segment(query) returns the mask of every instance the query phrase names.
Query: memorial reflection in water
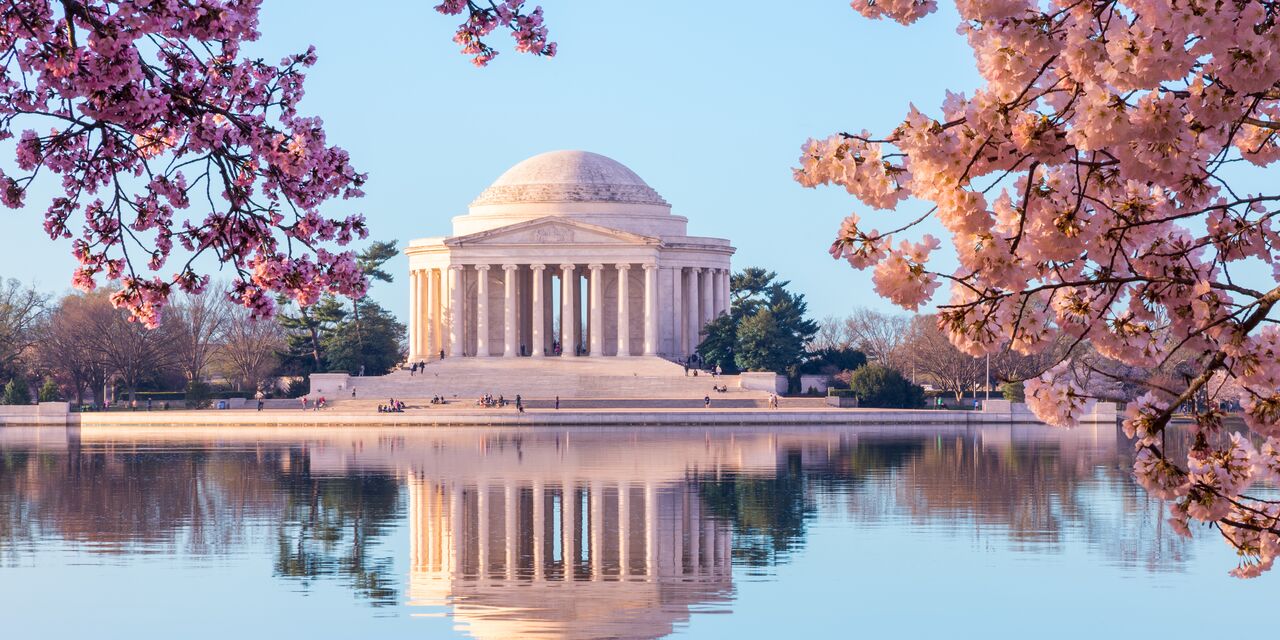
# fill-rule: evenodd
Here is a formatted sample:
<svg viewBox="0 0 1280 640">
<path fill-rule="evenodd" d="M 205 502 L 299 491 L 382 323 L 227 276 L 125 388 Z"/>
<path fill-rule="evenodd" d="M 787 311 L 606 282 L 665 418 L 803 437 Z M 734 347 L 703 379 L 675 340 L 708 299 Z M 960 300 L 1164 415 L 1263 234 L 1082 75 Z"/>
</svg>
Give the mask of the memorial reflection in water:
<svg viewBox="0 0 1280 640">
<path fill-rule="evenodd" d="M 695 609 L 727 608 L 733 594 L 731 523 L 715 516 L 704 506 L 699 475 L 720 473 L 745 463 L 771 468 L 776 458 L 776 439 L 766 434 L 715 441 L 674 436 L 669 432 L 642 433 L 621 441 L 615 432 L 542 432 L 470 435 L 404 454 L 389 446 L 382 458 L 366 450 L 341 462 L 406 469 L 410 548 L 408 596 L 410 606 L 447 607 L 460 628 L 476 638 L 494 639 L 542 636 L 560 638 L 663 637 Z"/>
<path fill-rule="evenodd" d="M 939 546 L 967 540 L 976 553 L 1046 558 L 1058 555 L 1150 572 L 1177 570 L 1189 563 L 1192 548 L 1163 528 L 1159 507 L 1129 479 L 1127 453 L 1113 430 L 1086 427 L 1072 432 L 1026 427 L 933 426 L 924 428 L 766 429 L 735 428 L 609 429 L 330 429 L 38 430 L 0 429 L 0 564 L 7 572 L 71 556 L 79 567 L 93 566 L 96 554 L 132 564 L 134 558 L 216 556 L 247 585 L 260 583 L 264 556 L 273 579 L 309 593 L 334 580 L 349 589 L 347 600 L 403 613 L 408 619 L 445 617 L 460 636 L 491 640 L 507 638 L 657 638 L 685 628 L 703 612 L 751 614 L 734 609 L 744 585 L 772 578 L 774 568 L 796 556 L 823 522 L 850 539 L 837 553 L 867 559 L 925 553 L 911 538 Z M 850 587 L 835 573 L 801 585 L 797 593 Z M 174 592 L 158 587 L 146 595 L 157 608 L 187 606 Z M 72 602 L 88 599 L 92 584 L 73 579 L 63 588 Z M 863 586 L 894 578 L 868 573 L 857 577 Z M 790 607 L 803 608 L 804 600 L 789 596 Z"/>
</svg>

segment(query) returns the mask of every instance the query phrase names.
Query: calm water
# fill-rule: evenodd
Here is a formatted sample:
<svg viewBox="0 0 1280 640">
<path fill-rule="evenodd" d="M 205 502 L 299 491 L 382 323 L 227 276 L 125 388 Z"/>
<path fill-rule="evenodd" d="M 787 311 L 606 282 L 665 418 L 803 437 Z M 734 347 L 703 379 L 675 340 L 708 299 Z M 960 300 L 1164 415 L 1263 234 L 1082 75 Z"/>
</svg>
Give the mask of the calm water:
<svg viewBox="0 0 1280 640">
<path fill-rule="evenodd" d="M 1127 446 L 1112 430 L 1021 428 L 678 429 L 608 430 L 225 430 L 163 432 L 0 429 L 0 626 L 8 637 L 141 637 L 694 638 L 852 637 L 856 636 L 1113 637 L 1128 632 L 1191 634 L 1221 629 L 1218 615 L 1177 615 L 1192 600 L 1204 611 L 1272 611 L 1280 594 L 1280 574 L 1245 583 L 1226 576 L 1235 559 L 1207 528 L 1192 542 L 1175 537 L 1163 522 L 1159 507 L 1128 478 Z"/>
</svg>

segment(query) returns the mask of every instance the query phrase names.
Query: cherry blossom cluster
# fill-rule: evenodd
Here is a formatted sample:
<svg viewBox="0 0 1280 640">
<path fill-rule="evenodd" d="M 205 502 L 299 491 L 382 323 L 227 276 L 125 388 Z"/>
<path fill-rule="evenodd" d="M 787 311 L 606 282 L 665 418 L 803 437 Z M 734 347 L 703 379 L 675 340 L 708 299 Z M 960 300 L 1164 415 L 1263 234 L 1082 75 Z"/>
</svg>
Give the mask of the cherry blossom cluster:
<svg viewBox="0 0 1280 640">
<path fill-rule="evenodd" d="M 556 42 L 548 42 L 542 7 L 538 6 L 531 11 L 523 12 L 525 0 L 504 0 L 484 6 L 470 0 L 445 0 L 434 8 L 437 12 L 447 15 L 467 15 L 466 19 L 457 29 L 453 40 L 462 47 L 462 53 L 473 56 L 472 60 L 475 65 L 481 67 L 486 66 L 499 52 L 482 40 L 500 26 L 508 28 L 516 42 L 515 49 L 519 52 L 548 57 L 554 57 L 557 47 Z"/>
<path fill-rule="evenodd" d="M 303 94 L 304 70 L 316 62 L 313 49 L 272 64 L 240 55 L 241 43 L 257 39 L 259 0 L 13 0 L 0 9 L 0 50 L 5 66 L 0 82 L 0 139 L 16 137 L 16 164 L 22 175 L 0 175 L 0 199 L 10 208 L 22 208 L 29 188 L 44 172 L 60 176 L 60 192 L 46 207 L 44 228 L 49 237 L 70 239 L 78 263 L 73 285 L 87 291 L 105 280 L 121 284 L 111 300 L 148 326 L 156 326 L 174 288 L 194 293 L 208 285 L 209 277 L 199 272 L 197 259 L 206 254 L 236 270 L 233 296 L 259 316 L 271 315 L 273 295 L 283 294 L 305 304 L 324 292 L 361 296 L 366 286 L 351 252 L 327 252 L 325 244 L 343 245 L 367 234 L 362 215 L 328 218 L 319 211 L 330 199 L 359 197 L 366 177 L 352 169 L 347 152 L 327 143 L 320 119 L 299 116 L 296 107 Z M 176 245 L 184 250 L 181 263 L 166 272 Z"/>
<path fill-rule="evenodd" d="M 1124 425 L 1137 450 L 1134 474 L 1152 493 L 1170 501 L 1174 525 L 1187 532 L 1191 521 L 1210 523 L 1241 553 L 1240 576 L 1256 575 L 1271 566 L 1280 547 L 1279 506 L 1246 493 L 1256 480 L 1275 482 L 1280 446 L 1280 228 L 1280 197 L 1274 173 L 1245 190 L 1241 167 L 1272 172 L 1280 156 L 1280 1 L 1209 3 L 1166 0 L 957 0 L 961 32 L 971 46 L 984 85 L 969 95 L 948 92 L 934 113 L 910 107 L 900 125 L 886 134 L 844 133 L 805 142 L 794 178 L 803 186 L 838 185 L 885 219 L 873 230 L 864 211 L 844 219 L 829 252 L 859 269 L 872 269 L 877 292 L 908 310 L 929 302 L 943 280 L 949 284 L 950 297 L 939 306 L 939 324 L 956 346 L 975 356 L 1008 348 L 1028 355 L 1068 338 L 1061 365 L 1025 382 L 1028 406 L 1049 424 L 1071 427 L 1091 400 L 1072 372 L 1087 365 L 1077 357 L 1085 349 L 1125 366 L 1154 371 L 1176 354 L 1194 353 L 1191 375 L 1179 381 L 1126 378 L 1117 382 L 1144 384 L 1150 392 L 1130 404 Z M 855 0 L 851 6 L 862 15 L 909 24 L 936 9 L 934 1 Z M 1173 415 L 1195 399 L 1194 446 L 1185 458 L 1170 457 L 1162 437 Z M 947 229 L 960 265 L 954 270 L 931 269 L 928 260 L 937 240 L 909 237 L 926 217 Z M 1218 407 L 1221 401 L 1239 401 L 1250 435 L 1227 434 Z M 927 214 L 894 220 L 895 211 L 908 197 L 928 204 Z M 1271 279 L 1257 277 L 1257 264 L 1270 266 Z"/>
</svg>

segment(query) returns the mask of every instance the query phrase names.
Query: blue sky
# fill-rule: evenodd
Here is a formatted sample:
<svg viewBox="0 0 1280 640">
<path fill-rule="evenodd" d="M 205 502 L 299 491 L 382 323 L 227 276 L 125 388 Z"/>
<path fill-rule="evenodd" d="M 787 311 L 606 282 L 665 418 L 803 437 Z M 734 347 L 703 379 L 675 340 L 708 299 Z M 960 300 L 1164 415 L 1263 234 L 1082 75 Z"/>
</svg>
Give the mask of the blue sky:
<svg viewBox="0 0 1280 640">
<path fill-rule="evenodd" d="M 738 248 L 734 268 L 757 265 L 776 270 L 808 298 L 813 316 L 842 315 L 858 305 L 889 309 L 872 291 L 869 276 L 830 259 L 825 251 L 842 217 L 862 207 L 840 189 L 803 190 L 790 177 L 804 139 L 850 129 L 889 130 L 898 123 L 911 102 L 935 112 L 946 89 L 971 91 L 980 81 L 950 5 L 911 28 L 859 17 L 842 0 L 798 0 L 786 3 L 694 3 L 672 0 L 642 2 L 542 0 L 553 39 L 559 42 L 560 55 L 550 60 L 514 53 L 505 34 L 492 40 L 504 52 L 486 69 L 475 69 L 451 40 L 457 19 L 433 12 L 433 2 L 361 2 L 264 0 L 260 39 L 248 51 L 272 60 L 315 44 L 320 60 L 309 74 L 302 112 L 323 117 L 330 141 L 351 151 L 356 167 L 371 174 L 364 200 L 337 203 L 328 213 L 364 212 L 376 239 L 408 239 L 449 233 L 450 217 L 464 213 L 469 202 L 505 169 L 528 156 L 554 149 L 583 149 L 606 154 L 631 167 L 689 219 L 690 234 L 730 237 Z M 67 289 L 73 264 L 67 242 L 52 244 L 42 235 L 40 214 L 48 199 L 32 195 L 27 210 L 0 215 L 0 228 L 10 249 L 0 256 L 0 272 L 57 292 Z M 390 266 L 401 280 L 375 288 L 373 296 L 403 318 L 408 306 L 403 257 Z M 13 167 L 8 146 L 0 154 L 0 166 Z M 865 215 L 905 217 L 915 206 L 903 212 Z"/>
</svg>

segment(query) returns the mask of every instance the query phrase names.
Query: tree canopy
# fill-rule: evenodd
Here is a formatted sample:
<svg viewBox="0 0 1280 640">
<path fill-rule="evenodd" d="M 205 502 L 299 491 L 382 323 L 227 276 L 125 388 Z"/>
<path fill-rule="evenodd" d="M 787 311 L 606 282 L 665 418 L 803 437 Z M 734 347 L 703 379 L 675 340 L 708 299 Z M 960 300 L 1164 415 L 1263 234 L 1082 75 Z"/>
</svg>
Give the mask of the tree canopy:
<svg viewBox="0 0 1280 640">
<path fill-rule="evenodd" d="M 806 346 L 817 331 L 817 324 L 806 318 L 807 306 L 803 295 L 787 291 L 790 281 L 780 281 L 775 272 L 756 267 L 749 267 L 730 277 L 731 304 L 728 314 L 721 316 L 706 326 L 704 338 L 697 351 L 710 367 L 719 366 L 728 373 L 743 370 L 791 373 L 804 360 Z"/>
<path fill-rule="evenodd" d="M 923 389 L 907 380 L 897 370 L 878 364 L 870 364 L 853 371 L 850 380 L 850 388 L 859 401 L 859 406 L 883 408 L 917 408 L 924 405 Z"/>
</svg>

